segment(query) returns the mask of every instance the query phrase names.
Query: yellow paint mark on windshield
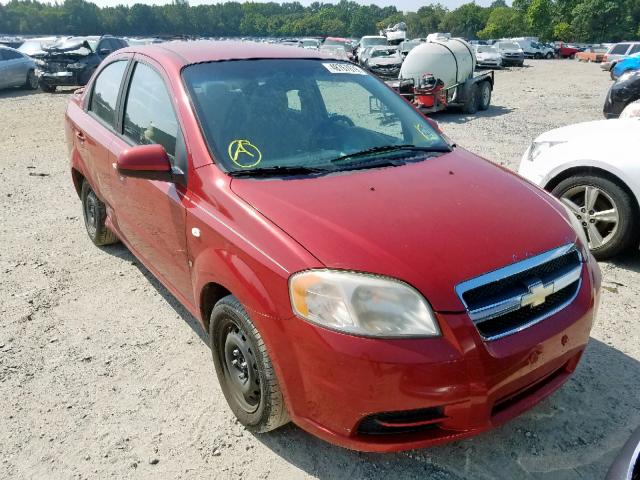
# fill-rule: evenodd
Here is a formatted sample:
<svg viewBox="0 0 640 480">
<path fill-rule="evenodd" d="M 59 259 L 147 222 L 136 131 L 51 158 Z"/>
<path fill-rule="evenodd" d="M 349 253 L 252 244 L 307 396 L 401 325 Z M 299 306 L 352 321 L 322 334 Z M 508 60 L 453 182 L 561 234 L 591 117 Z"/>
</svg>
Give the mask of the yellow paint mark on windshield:
<svg viewBox="0 0 640 480">
<path fill-rule="evenodd" d="M 228 149 L 228 154 L 231 160 L 237 165 L 242 168 L 251 168 L 259 164 L 262 159 L 262 154 L 260 150 L 248 140 L 244 139 L 238 139 L 230 142 Z"/>
</svg>

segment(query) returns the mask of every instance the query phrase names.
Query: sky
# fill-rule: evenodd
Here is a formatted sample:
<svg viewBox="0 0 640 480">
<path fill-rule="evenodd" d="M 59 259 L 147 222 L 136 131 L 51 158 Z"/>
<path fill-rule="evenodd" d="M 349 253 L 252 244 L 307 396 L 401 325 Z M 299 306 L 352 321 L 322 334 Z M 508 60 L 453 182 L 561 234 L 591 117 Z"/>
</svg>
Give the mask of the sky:
<svg viewBox="0 0 640 480">
<path fill-rule="evenodd" d="M 472 0 L 369 0 L 365 1 L 361 0 L 354 0 L 358 3 L 363 4 L 376 4 L 380 6 L 388 6 L 392 5 L 403 11 L 415 11 L 422 6 L 432 3 L 440 3 L 449 9 L 453 9 L 465 3 L 468 3 Z M 89 0 L 100 6 L 113 6 L 121 4 L 133 5 L 134 3 L 157 4 L 161 4 L 170 3 L 170 0 Z M 215 3 L 222 3 L 217 1 L 205 0 L 189 0 L 189 4 L 193 5 Z M 475 3 L 481 6 L 489 6 L 493 0 L 475 0 Z M 314 0 L 298 0 L 304 5 L 309 5 Z M 321 0 L 325 3 L 335 3 L 334 1 L 328 0 Z M 285 0 L 273 0 L 279 3 Z M 255 1 L 268 1 L 266 0 L 252 0 Z M 507 1 L 508 5 L 512 2 Z"/>
</svg>

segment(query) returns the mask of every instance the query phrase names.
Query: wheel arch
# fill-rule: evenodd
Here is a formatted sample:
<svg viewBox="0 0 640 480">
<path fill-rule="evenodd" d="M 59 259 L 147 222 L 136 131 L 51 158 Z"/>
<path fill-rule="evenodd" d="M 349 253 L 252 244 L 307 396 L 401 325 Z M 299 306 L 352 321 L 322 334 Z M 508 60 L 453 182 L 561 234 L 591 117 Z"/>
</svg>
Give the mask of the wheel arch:
<svg viewBox="0 0 640 480">
<path fill-rule="evenodd" d="M 71 170 L 71 174 L 74 187 L 79 198 L 81 195 L 82 184 L 85 179 L 84 175 L 76 168 L 72 166 Z"/>
<path fill-rule="evenodd" d="M 631 197 L 636 214 L 640 214 L 640 206 L 638 202 L 638 197 L 625 180 L 624 180 L 618 175 L 602 168 L 591 166 L 574 166 L 560 172 L 549 180 L 544 187 L 546 191 L 550 192 L 559 184 L 566 179 L 578 175 L 587 175 L 600 176 L 609 180 L 615 183 L 628 193 Z"/>
<path fill-rule="evenodd" d="M 216 303 L 221 299 L 229 295 L 232 295 L 232 292 L 221 284 L 214 282 L 207 282 L 202 288 L 200 292 L 198 305 L 203 324 L 208 334 L 211 313 Z"/>
</svg>

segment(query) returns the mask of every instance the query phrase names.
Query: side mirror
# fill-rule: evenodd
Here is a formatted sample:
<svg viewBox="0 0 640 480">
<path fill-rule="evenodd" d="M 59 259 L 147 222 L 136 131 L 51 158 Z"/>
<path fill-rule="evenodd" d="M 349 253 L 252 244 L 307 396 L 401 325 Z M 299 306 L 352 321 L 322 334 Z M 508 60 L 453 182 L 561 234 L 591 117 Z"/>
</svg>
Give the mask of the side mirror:
<svg viewBox="0 0 640 480">
<path fill-rule="evenodd" d="M 116 166 L 119 173 L 124 176 L 138 178 L 184 184 L 184 173 L 177 169 L 172 167 L 167 153 L 164 147 L 158 144 L 150 144 L 131 147 L 121 152 L 118 157 Z"/>
</svg>

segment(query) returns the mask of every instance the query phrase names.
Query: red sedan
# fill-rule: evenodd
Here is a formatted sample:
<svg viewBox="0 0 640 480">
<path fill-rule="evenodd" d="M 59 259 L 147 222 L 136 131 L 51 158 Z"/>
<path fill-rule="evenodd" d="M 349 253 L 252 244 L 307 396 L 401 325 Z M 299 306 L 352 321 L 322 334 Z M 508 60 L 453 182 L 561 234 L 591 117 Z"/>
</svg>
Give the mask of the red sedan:
<svg viewBox="0 0 640 480">
<path fill-rule="evenodd" d="M 600 275 L 571 214 L 546 193 L 516 176 L 450 143 L 431 122 L 379 80 L 354 65 L 307 50 L 245 43 L 189 42 L 123 49 L 107 57 L 86 87 L 72 97 L 65 115 L 73 182 L 82 202 L 87 233 L 97 246 L 120 241 L 197 317 L 209 335 L 217 375 L 233 413 L 250 431 L 265 432 L 291 421 L 325 440 L 358 450 L 385 451 L 420 447 L 469 436 L 505 422 L 556 390 L 573 372 L 585 348 L 598 303 Z"/>
</svg>

